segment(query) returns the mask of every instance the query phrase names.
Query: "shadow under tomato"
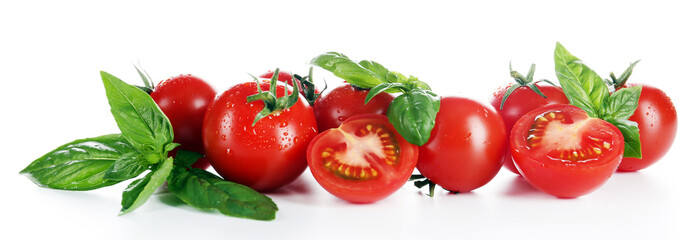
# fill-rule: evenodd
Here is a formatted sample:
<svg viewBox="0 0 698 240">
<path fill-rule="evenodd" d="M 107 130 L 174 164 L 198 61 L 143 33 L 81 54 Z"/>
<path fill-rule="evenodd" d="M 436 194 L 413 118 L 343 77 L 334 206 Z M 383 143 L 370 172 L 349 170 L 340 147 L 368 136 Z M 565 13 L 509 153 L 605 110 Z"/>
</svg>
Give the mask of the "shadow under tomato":
<svg viewBox="0 0 698 240">
<path fill-rule="evenodd" d="M 264 192 L 264 194 L 266 194 L 274 196 L 283 196 L 301 194 L 308 194 L 311 192 L 308 181 L 302 176 L 285 186 L 275 190 L 268 192 Z"/>
<path fill-rule="evenodd" d="M 540 197 L 548 195 L 538 190 L 527 182 L 524 178 L 520 176 L 516 176 L 511 182 L 508 189 L 506 191 L 504 195 L 517 197 L 522 196 L 535 196 Z"/>
</svg>

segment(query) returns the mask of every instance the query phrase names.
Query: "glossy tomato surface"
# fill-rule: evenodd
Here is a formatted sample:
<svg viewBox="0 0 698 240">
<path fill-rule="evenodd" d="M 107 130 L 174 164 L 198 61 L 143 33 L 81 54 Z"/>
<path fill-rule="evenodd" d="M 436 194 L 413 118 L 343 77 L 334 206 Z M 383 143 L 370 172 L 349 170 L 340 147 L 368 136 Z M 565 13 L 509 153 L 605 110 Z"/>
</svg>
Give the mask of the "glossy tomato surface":
<svg viewBox="0 0 698 240">
<path fill-rule="evenodd" d="M 204 149 L 202 139 L 202 126 L 205 113 L 207 108 L 214 98 L 216 94 L 214 89 L 206 82 L 196 77 L 189 75 L 180 75 L 161 82 L 155 87 L 150 95 L 169 119 L 172 125 L 174 133 L 174 142 L 182 145 L 170 153 L 172 157 L 176 151 L 180 149 L 204 153 Z M 206 158 L 201 158 L 194 163 L 193 167 L 204 169 L 210 166 Z"/>
<path fill-rule="evenodd" d="M 370 113 L 386 115 L 390 104 L 395 97 L 387 93 L 380 93 L 369 101 L 368 104 L 364 104 L 365 98 L 369 91 L 355 88 L 349 84 L 345 84 L 329 91 L 316 100 L 314 108 L 319 130 L 322 132 L 328 129 L 339 127 L 341 123 L 350 117 L 361 114 L 366 114 Z"/>
<path fill-rule="evenodd" d="M 416 145 L 411 144 L 398 134 L 386 116 L 377 114 L 365 114 L 352 117 L 343 122 L 340 127 L 323 132 L 312 141 L 307 151 L 308 165 L 314 177 L 322 187 L 332 194 L 347 201 L 359 203 L 375 202 L 388 196 L 404 185 L 411 175 L 417 162 L 418 149 Z"/>
<path fill-rule="evenodd" d="M 620 171 L 637 171 L 648 167 L 662 158 L 668 151 L 673 143 L 677 129 L 677 113 L 672 101 L 662 90 L 648 85 L 642 85 L 642 90 L 636 111 L 629 119 L 638 123 L 640 135 L 641 148 L 642 158 L 623 158 L 618 169 Z"/>
<path fill-rule="evenodd" d="M 508 144 L 508 140 L 503 120 L 499 114 L 491 108 L 473 100 L 459 97 L 443 97 L 441 101 L 440 109 L 436 117 L 436 123 L 429 140 L 425 145 L 419 147 L 419 158 L 417 166 L 420 173 L 431 181 L 450 191 L 457 192 L 468 192 L 478 188 L 489 182 L 501 169 Z"/>
<path fill-rule="evenodd" d="M 207 157 L 217 173 L 227 180 L 246 185 L 258 191 L 270 191 L 281 187 L 293 181 L 304 171 L 307 165 L 305 152 L 310 142 L 317 134 L 317 127 L 312 109 L 302 97 L 290 108 L 276 112 L 260 120 L 253 126 L 253 121 L 258 112 L 264 107 L 263 101 L 259 100 L 248 103 L 246 97 L 258 93 L 257 84 L 253 82 L 247 82 L 232 87 L 218 96 L 210 106 L 204 119 L 203 138 Z M 282 98 L 285 89 L 281 86 L 277 86 L 277 96 Z M 260 85 L 263 91 L 269 90 L 270 86 L 269 82 L 264 82 Z"/>
<path fill-rule="evenodd" d="M 568 104 L 569 102 L 567 98 L 564 94 L 561 88 L 555 86 L 543 85 L 538 87 L 546 97 L 545 98 L 537 94 L 531 89 L 525 86 L 517 89 L 510 94 L 502 108 L 500 109 L 502 100 L 507 90 L 508 86 L 497 90 L 494 94 L 494 97 L 491 101 L 491 105 L 499 112 L 503 119 L 506 127 L 507 137 L 508 139 L 512 129 L 517 120 L 521 118 L 525 114 L 540 107 L 552 104 Z M 513 163 L 511 153 L 507 149 L 504 165 L 510 171 L 518 174 L 519 173 Z"/>
<path fill-rule="evenodd" d="M 532 185 L 542 191 L 561 198 L 575 198 L 589 193 L 596 189 L 606 182 L 616 170 L 622 158 L 624 147 L 624 139 L 619 129 L 606 121 L 596 118 L 591 118 L 581 109 L 571 105 L 554 104 L 537 109 L 526 114 L 516 123 L 511 133 L 510 146 L 514 162 L 523 177 Z"/>
</svg>

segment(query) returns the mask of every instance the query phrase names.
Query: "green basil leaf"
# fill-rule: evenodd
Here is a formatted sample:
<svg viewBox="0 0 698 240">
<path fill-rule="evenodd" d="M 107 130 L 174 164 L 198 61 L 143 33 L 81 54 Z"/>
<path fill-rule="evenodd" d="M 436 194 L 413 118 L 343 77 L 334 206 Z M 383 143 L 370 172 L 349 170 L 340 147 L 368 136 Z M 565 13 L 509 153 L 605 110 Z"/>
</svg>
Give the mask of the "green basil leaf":
<svg viewBox="0 0 698 240">
<path fill-rule="evenodd" d="M 419 146 L 423 145 L 429 140 L 431 132 L 435 124 L 435 119 L 440 107 L 440 100 L 437 95 L 424 89 L 416 88 L 407 93 L 399 96 L 394 99 L 388 109 L 388 117 L 390 122 L 403 137 L 409 142 Z"/>
<path fill-rule="evenodd" d="M 408 89 L 406 85 L 402 83 L 382 83 L 370 89 L 366 96 L 364 104 L 368 104 L 372 98 L 383 92 L 386 92 L 392 89 L 401 89 L 404 91 L 408 91 Z"/>
<path fill-rule="evenodd" d="M 105 173 L 110 167 L 114 163 L 123 155 L 137 152 L 137 150 L 118 134 L 113 134 L 90 138 L 77 140 L 61 146 L 37 159 L 19 173 L 26 175 L 36 184 L 42 187 L 65 190 L 90 190 L 112 185 L 121 181 L 111 180 L 104 178 Z"/>
<path fill-rule="evenodd" d="M 136 177 L 147 170 L 150 165 L 142 158 L 140 153 L 136 152 L 131 152 L 123 155 L 113 163 L 105 173 L 104 178 L 112 180 L 121 181 L 129 179 Z"/>
<path fill-rule="evenodd" d="M 161 151 L 165 145 L 172 142 L 173 138 L 173 132 L 172 127 L 168 119 L 148 94 L 133 86 L 128 84 L 117 78 L 105 72 L 101 72 L 101 75 L 113 116 L 122 134 L 131 144 L 142 152 L 149 152 L 154 150 Z"/>
<path fill-rule="evenodd" d="M 164 160 L 157 169 L 147 174 L 144 178 L 138 179 L 131 183 L 122 194 L 122 208 L 119 215 L 122 215 L 131 212 L 145 203 L 155 190 L 165 182 L 170 174 L 173 167 L 173 159 L 170 157 Z"/>
<path fill-rule="evenodd" d="M 592 117 L 597 117 L 604 112 L 605 104 L 609 95 L 609 90 L 605 82 L 592 70 L 587 65 L 583 64 L 581 60 L 574 56 L 568 51 L 558 42 L 555 49 L 555 66 L 556 74 L 563 90 L 571 104 L 581 108 L 587 112 Z"/>
<path fill-rule="evenodd" d="M 386 68 L 380 64 L 376 62 L 367 60 L 363 60 L 359 62 L 359 66 L 360 65 L 369 71 L 374 73 L 376 74 L 386 81 L 390 82 L 394 82 L 397 80 L 397 76 Z"/>
<path fill-rule="evenodd" d="M 624 138 L 625 144 L 624 153 L 623 157 L 642 158 L 640 138 L 638 124 L 632 121 L 623 119 L 611 119 L 607 121 L 616 126 L 621 132 Z"/>
<path fill-rule="evenodd" d="M 625 88 L 621 89 L 613 93 L 610 97 L 607 104 L 606 112 L 603 117 L 605 119 L 627 119 L 633 115 L 638 105 L 639 98 L 642 90 L 642 86 L 633 86 L 635 87 Z"/>
<path fill-rule="evenodd" d="M 196 162 L 196 161 L 204 156 L 203 154 L 196 152 L 184 150 L 178 150 L 174 159 L 174 164 L 175 164 L 181 167 L 189 167 Z"/>
<path fill-rule="evenodd" d="M 335 52 L 329 52 L 313 58 L 310 62 L 310 64 L 318 66 L 326 70 L 331 72 L 336 76 L 345 80 L 349 83 L 357 86 L 361 88 L 369 89 L 381 83 L 388 82 L 390 81 L 385 77 L 390 75 L 383 71 L 388 71 L 383 66 L 374 62 L 364 62 L 365 67 L 360 64 L 353 61 L 343 54 Z"/>
<path fill-rule="evenodd" d="M 188 170 L 177 165 L 168 179 L 168 188 L 172 192 L 179 198 L 186 203 L 196 208 L 206 210 L 217 209 L 223 214 L 229 216 L 262 220 L 273 220 L 278 209 L 277 205 L 269 198 L 246 186 L 224 180 L 217 176 L 204 170 L 194 168 Z"/>
</svg>

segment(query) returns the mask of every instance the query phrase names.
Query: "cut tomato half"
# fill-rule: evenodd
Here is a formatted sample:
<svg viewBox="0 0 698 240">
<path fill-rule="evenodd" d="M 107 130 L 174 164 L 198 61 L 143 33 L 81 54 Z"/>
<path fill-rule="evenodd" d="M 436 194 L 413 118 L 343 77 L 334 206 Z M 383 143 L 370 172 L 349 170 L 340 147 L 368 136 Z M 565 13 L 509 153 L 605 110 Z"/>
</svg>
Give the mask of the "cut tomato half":
<svg viewBox="0 0 698 240">
<path fill-rule="evenodd" d="M 547 106 L 531 111 L 518 120 L 512 130 L 510 146 L 515 165 L 527 181 L 540 190 L 562 198 L 573 198 L 584 195 L 596 189 L 609 179 L 620 163 L 624 148 L 624 139 L 619 129 L 610 123 L 597 118 L 591 118 L 581 109 L 571 105 L 556 104 Z"/>
<path fill-rule="evenodd" d="M 337 128 L 330 129 L 317 136 L 310 144 L 307 154 L 308 164 L 314 177 L 322 187 L 332 194 L 347 201 L 361 203 L 375 202 L 388 196 L 402 186 L 408 180 L 416 165 L 418 146 L 409 143 L 399 135 L 386 116 L 377 114 L 364 114 L 349 118 Z"/>
</svg>

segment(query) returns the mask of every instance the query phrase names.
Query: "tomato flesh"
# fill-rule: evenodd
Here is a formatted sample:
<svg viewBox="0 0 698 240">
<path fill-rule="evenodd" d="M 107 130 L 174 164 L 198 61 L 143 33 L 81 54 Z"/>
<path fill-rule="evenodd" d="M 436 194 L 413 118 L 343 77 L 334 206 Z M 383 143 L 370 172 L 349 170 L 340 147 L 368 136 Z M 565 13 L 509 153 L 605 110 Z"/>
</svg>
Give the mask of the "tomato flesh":
<svg viewBox="0 0 698 240">
<path fill-rule="evenodd" d="M 569 104 L 568 100 L 561 88 L 554 86 L 544 85 L 538 86 L 539 90 L 547 97 L 544 98 L 536 93 L 528 87 L 522 87 L 517 89 L 510 94 L 502 109 L 499 108 L 509 85 L 496 91 L 491 101 L 491 105 L 499 112 L 503 119 L 506 126 L 507 138 L 509 138 L 512 129 L 517 120 L 527 113 L 540 107 L 552 104 Z M 520 174 L 514 165 L 510 151 L 507 151 L 504 163 L 504 167 L 512 172 Z"/>
<path fill-rule="evenodd" d="M 591 192 L 599 187 L 608 180 L 620 163 L 624 147 L 624 141 L 619 129 L 607 122 L 596 118 L 589 118 L 585 111 L 570 105 L 550 105 L 535 110 L 525 115 L 517 122 L 512 131 L 510 147 L 515 165 L 526 180 L 540 190 L 561 198 L 575 198 Z"/>
<path fill-rule="evenodd" d="M 417 146 L 410 144 L 399 135 L 384 115 L 366 114 L 352 117 L 348 119 L 338 128 L 331 129 L 320 134 L 311 143 L 307 152 L 308 164 L 314 177 L 322 187 L 332 194 L 340 198 L 351 202 L 362 203 L 375 202 L 388 196 L 402 186 L 409 178 L 416 165 L 417 159 Z"/>
</svg>

